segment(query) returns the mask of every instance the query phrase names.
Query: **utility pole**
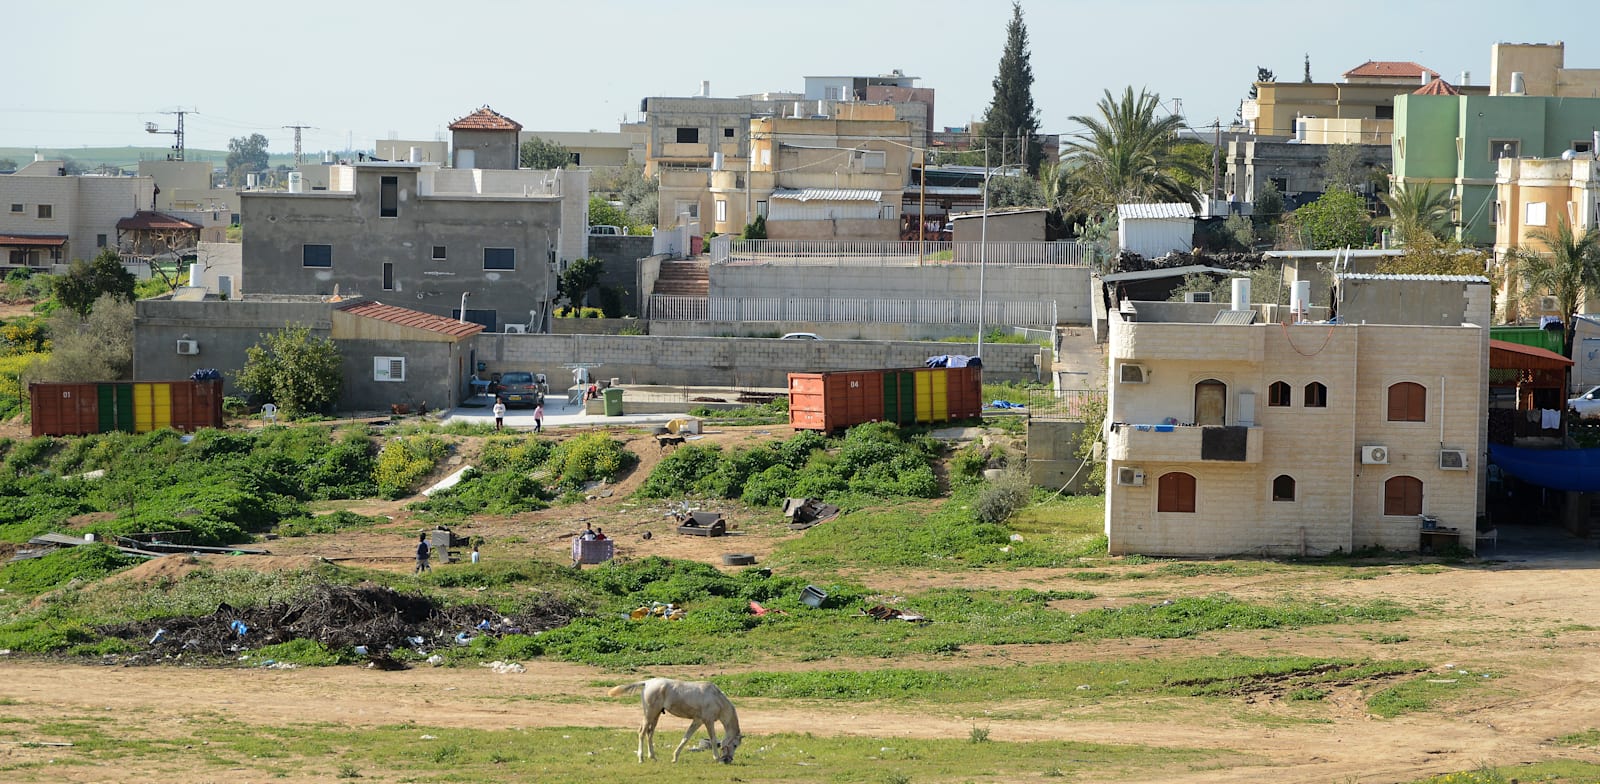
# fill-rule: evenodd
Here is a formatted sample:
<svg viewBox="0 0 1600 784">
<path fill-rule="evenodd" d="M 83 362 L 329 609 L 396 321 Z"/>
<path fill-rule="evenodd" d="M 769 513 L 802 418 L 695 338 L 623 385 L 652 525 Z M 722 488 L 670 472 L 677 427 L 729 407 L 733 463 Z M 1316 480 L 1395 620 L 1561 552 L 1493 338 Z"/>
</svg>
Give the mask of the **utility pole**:
<svg viewBox="0 0 1600 784">
<path fill-rule="evenodd" d="M 294 132 L 294 150 L 295 162 L 297 166 L 303 164 L 302 143 L 302 130 L 309 129 L 316 129 L 312 126 L 300 125 L 284 125 L 283 129 L 292 129 Z"/>
<path fill-rule="evenodd" d="M 1214 146 L 1212 160 L 1212 199 L 1217 198 L 1220 194 L 1220 117 L 1214 120 Z"/>
<path fill-rule="evenodd" d="M 178 110 L 161 113 L 165 114 L 176 115 L 176 129 L 172 131 L 162 131 L 154 122 L 147 122 L 144 127 L 148 134 L 170 134 L 175 136 L 175 142 L 172 146 L 173 153 L 169 154 L 168 160 L 185 161 L 185 115 L 191 113 L 198 113 L 196 109 Z"/>
</svg>

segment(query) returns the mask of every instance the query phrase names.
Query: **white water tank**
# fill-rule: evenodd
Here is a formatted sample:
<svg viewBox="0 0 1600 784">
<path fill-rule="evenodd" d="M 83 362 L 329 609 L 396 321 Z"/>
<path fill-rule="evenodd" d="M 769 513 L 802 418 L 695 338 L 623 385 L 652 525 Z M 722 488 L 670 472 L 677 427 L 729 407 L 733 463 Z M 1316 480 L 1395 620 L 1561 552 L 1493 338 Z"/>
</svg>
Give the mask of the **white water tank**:
<svg viewBox="0 0 1600 784">
<path fill-rule="evenodd" d="M 700 97 L 711 97 L 710 80 L 701 80 Z"/>
<path fill-rule="evenodd" d="M 1304 315 L 1310 307 L 1310 288 L 1311 284 L 1309 280 L 1298 280 L 1292 284 L 1290 309 L 1296 316 L 1297 320 L 1303 320 Z"/>
<path fill-rule="evenodd" d="M 254 189 L 257 187 L 258 179 L 257 173 L 252 172 L 247 174 L 246 189 Z"/>
<path fill-rule="evenodd" d="M 296 171 L 292 171 L 288 173 L 287 182 L 289 193 L 304 193 L 302 172 Z"/>
<path fill-rule="evenodd" d="M 1511 74 L 1508 94 L 1515 95 L 1522 95 L 1526 93 L 1525 80 L 1525 76 L 1523 72 L 1514 71 Z"/>
<path fill-rule="evenodd" d="M 724 157 L 722 152 L 714 152 L 712 156 L 712 162 L 711 167 L 712 171 L 722 171 L 724 167 Z"/>
<path fill-rule="evenodd" d="M 1238 277 L 1231 280 L 1231 300 L 1230 309 L 1237 311 L 1250 309 L 1251 281 L 1246 277 Z"/>
<path fill-rule="evenodd" d="M 419 163 L 423 161 L 423 157 L 422 148 L 415 146 L 411 146 L 409 149 L 409 155 L 408 160 L 412 163 Z"/>
<path fill-rule="evenodd" d="M 475 150 L 469 149 L 458 149 L 456 153 L 456 168 L 461 169 L 472 169 L 476 168 L 475 161 Z"/>
</svg>

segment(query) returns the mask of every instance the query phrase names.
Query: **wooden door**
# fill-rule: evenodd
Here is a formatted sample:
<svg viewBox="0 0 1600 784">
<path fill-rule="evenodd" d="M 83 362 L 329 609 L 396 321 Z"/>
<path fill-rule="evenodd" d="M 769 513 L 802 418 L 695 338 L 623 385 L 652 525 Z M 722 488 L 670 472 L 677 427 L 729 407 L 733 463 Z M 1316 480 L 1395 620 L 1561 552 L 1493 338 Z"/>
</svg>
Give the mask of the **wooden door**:
<svg viewBox="0 0 1600 784">
<path fill-rule="evenodd" d="M 1226 397 L 1227 389 L 1224 383 L 1214 379 L 1208 379 L 1195 384 L 1195 424 L 1199 426 L 1222 426 L 1226 424 Z"/>
</svg>

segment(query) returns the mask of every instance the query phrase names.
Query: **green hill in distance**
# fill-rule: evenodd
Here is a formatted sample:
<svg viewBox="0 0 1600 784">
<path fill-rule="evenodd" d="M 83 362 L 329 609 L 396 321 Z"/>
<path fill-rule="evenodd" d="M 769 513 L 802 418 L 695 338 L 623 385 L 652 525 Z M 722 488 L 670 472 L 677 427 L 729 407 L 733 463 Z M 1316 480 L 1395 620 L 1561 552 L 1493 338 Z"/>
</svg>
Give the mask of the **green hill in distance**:
<svg viewBox="0 0 1600 784">
<path fill-rule="evenodd" d="M 169 147 L 148 147 L 126 146 L 122 147 L 78 147 L 68 148 L 0 147 L 0 160 L 9 159 L 21 167 L 32 161 L 36 152 L 48 159 L 69 159 L 78 163 L 87 171 L 106 166 L 136 170 L 139 160 L 164 160 L 171 151 Z M 190 148 L 185 151 L 186 160 L 196 162 L 208 162 L 219 168 L 223 166 L 228 154 L 226 150 L 214 150 Z M 294 166 L 293 153 L 274 152 L 269 155 L 269 166 Z M 322 151 L 307 151 L 303 154 L 307 162 L 321 161 Z"/>
</svg>

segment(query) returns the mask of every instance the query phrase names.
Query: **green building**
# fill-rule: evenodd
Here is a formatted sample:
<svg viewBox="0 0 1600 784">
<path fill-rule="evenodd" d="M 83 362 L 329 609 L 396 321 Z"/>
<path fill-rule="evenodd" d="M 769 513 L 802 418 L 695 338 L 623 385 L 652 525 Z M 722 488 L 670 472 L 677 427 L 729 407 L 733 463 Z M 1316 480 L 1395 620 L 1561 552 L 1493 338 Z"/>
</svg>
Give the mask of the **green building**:
<svg viewBox="0 0 1600 784">
<path fill-rule="evenodd" d="M 1600 130 L 1600 98 L 1584 98 L 1511 95 L 1490 96 L 1409 94 L 1395 97 L 1393 148 L 1393 178 L 1408 187 L 1425 185 L 1452 190 L 1459 200 L 1459 238 L 1474 245 L 1492 245 L 1495 240 L 1495 179 L 1499 157 L 1558 157 L 1567 150 L 1589 153 L 1596 130 Z"/>
</svg>

